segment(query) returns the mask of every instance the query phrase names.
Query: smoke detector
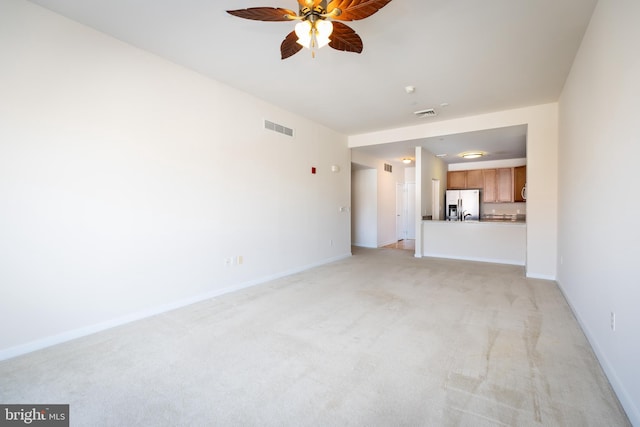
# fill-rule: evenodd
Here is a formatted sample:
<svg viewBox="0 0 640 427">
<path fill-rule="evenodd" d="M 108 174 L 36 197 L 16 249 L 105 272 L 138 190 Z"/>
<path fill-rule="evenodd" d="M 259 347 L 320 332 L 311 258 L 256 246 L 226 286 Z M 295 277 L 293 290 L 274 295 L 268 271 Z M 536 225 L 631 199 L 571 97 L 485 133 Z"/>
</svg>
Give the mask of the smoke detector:
<svg viewBox="0 0 640 427">
<path fill-rule="evenodd" d="M 415 116 L 419 118 L 432 117 L 438 116 L 437 115 L 436 111 L 432 108 L 431 109 L 427 109 L 413 112 Z"/>
</svg>

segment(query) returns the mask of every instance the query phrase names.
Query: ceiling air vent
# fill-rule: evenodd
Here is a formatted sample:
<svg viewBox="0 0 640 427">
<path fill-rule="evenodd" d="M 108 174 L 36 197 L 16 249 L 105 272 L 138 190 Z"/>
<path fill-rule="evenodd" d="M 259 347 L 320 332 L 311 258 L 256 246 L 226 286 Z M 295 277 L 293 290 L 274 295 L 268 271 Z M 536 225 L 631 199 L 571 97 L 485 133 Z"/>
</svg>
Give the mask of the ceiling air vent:
<svg viewBox="0 0 640 427">
<path fill-rule="evenodd" d="M 293 129 L 284 126 L 270 121 L 268 120 L 264 120 L 264 128 L 270 130 L 283 134 L 288 136 L 293 137 Z"/>
<path fill-rule="evenodd" d="M 435 110 L 433 109 L 424 109 L 426 110 L 415 111 L 414 113 L 418 118 L 433 117 L 437 116 L 437 114 Z"/>
</svg>

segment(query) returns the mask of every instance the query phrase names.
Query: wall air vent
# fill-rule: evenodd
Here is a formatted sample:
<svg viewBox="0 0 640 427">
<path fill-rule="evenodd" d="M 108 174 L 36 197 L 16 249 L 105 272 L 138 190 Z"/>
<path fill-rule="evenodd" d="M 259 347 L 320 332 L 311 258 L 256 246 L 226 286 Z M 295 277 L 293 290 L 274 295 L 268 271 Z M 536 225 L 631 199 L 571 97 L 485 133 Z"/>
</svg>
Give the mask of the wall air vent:
<svg viewBox="0 0 640 427">
<path fill-rule="evenodd" d="M 391 173 L 392 173 L 392 165 L 388 164 L 385 163 L 384 166 L 384 171 Z"/>
<path fill-rule="evenodd" d="M 270 130 L 283 134 L 288 136 L 293 137 L 294 132 L 293 129 L 284 126 L 270 121 L 268 120 L 264 120 L 264 128 Z"/>
<path fill-rule="evenodd" d="M 415 111 L 414 113 L 418 118 L 433 117 L 437 116 L 437 114 L 435 110 L 433 109 L 424 109 L 426 110 Z"/>
</svg>

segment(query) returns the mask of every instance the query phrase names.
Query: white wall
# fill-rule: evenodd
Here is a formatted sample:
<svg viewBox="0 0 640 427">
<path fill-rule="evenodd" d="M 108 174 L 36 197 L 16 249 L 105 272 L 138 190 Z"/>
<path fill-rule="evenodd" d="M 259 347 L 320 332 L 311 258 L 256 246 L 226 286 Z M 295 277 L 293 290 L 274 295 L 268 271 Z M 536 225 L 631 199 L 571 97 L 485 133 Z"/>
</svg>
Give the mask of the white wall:
<svg viewBox="0 0 640 427">
<path fill-rule="evenodd" d="M 560 99 L 559 246 L 558 281 L 588 337 L 633 424 L 640 427 L 640 309 L 640 281 L 637 268 L 638 258 L 640 200 L 637 196 L 638 171 L 637 160 L 640 156 L 640 128 L 638 124 L 640 92 L 640 58 L 638 47 L 640 36 L 640 3 L 636 0 L 601 0 L 597 6 Z M 616 331 L 612 331 L 610 325 L 610 312 L 616 313 Z"/>
<path fill-rule="evenodd" d="M 433 188 L 432 181 L 435 179 L 440 180 L 440 186 L 441 190 L 440 199 L 440 218 L 444 218 L 444 196 L 446 189 L 447 167 L 445 163 L 434 155 L 423 148 L 419 146 L 415 148 L 416 170 L 416 199 L 415 212 L 416 228 L 415 251 L 414 253 L 415 257 L 423 257 L 423 216 L 433 216 Z"/>
<path fill-rule="evenodd" d="M 356 246 L 373 248 L 377 248 L 377 213 L 378 209 L 377 204 L 377 180 L 378 170 L 371 168 L 365 169 L 352 169 L 352 176 L 351 184 L 352 192 L 352 244 Z"/>
<path fill-rule="evenodd" d="M 424 216 L 430 216 L 434 215 L 433 208 L 433 198 L 438 196 L 433 194 L 432 180 L 436 179 L 441 181 L 440 207 L 440 217 L 444 218 L 444 198 L 446 189 L 447 177 L 447 165 L 439 158 L 423 149 L 421 157 L 421 179 L 422 183 L 421 190 L 421 216 L 417 217 L 419 221 Z"/>
<path fill-rule="evenodd" d="M 523 166 L 527 164 L 527 158 L 518 158 L 516 159 L 493 160 L 487 161 L 470 162 L 449 164 L 448 166 L 448 170 L 451 171 L 472 170 L 477 169 L 502 168 L 515 167 L 519 166 Z"/>
<path fill-rule="evenodd" d="M 525 250 L 526 228 L 525 224 L 508 223 L 478 222 L 423 221 L 423 256 L 517 265 L 525 265 Z"/>
<path fill-rule="evenodd" d="M 23 0 L 0 1 L 0 343 L 0 359 L 314 265 L 350 255 L 350 213 L 338 211 L 340 206 L 350 206 L 349 152 L 346 137 L 64 18 Z M 262 128 L 263 118 L 295 128 L 295 139 Z M 225 259 L 242 255 L 243 264 L 226 266 Z M 333 163 L 342 166 L 342 173 L 330 173 Z M 317 175 L 310 174 L 311 166 L 317 167 Z"/>
<path fill-rule="evenodd" d="M 405 167 L 405 171 L 404 180 L 405 183 L 415 183 L 416 181 L 416 170 L 415 166 L 413 167 Z"/>
<path fill-rule="evenodd" d="M 556 261 L 557 247 L 557 172 L 558 117 L 557 104 L 553 103 L 457 119 L 423 124 L 421 125 L 350 136 L 348 145 L 353 148 L 363 146 L 432 137 L 516 125 L 528 125 L 527 144 L 527 187 L 528 191 L 527 206 L 527 276 L 555 280 L 557 269 Z"/>
<path fill-rule="evenodd" d="M 393 165 L 392 172 L 386 172 L 383 170 L 378 172 L 378 246 L 380 247 L 397 242 L 397 221 L 396 216 L 397 212 L 396 199 L 396 184 L 404 182 L 404 169 Z"/>
<path fill-rule="evenodd" d="M 402 163 L 375 158 L 367 154 L 357 151 L 352 151 L 351 156 L 351 161 L 356 164 L 377 170 L 377 191 L 376 200 L 370 202 L 375 204 L 377 208 L 377 216 L 376 243 L 377 247 L 383 246 L 397 242 L 396 225 L 396 183 L 404 183 L 405 173 L 405 169 Z M 387 172 L 383 169 L 385 163 L 392 165 L 392 172 Z"/>
</svg>

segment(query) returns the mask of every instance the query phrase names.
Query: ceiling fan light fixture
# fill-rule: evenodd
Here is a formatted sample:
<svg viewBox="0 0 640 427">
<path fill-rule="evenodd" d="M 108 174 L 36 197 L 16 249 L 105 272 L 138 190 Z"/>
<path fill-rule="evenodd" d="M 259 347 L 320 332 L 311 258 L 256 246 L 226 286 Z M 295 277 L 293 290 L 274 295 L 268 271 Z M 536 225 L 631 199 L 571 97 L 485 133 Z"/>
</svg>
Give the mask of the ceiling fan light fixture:
<svg viewBox="0 0 640 427">
<path fill-rule="evenodd" d="M 330 21 L 322 19 L 306 19 L 296 24 L 295 29 L 296 36 L 298 37 L 297 43 L 308 49 L 315 47 L 320 49 L 330 43 L 331 39 L 329 38 L 333 31 L 333 25 Z"/>
<path fill-rule="evenodd" d="M 333 26 L 332 22 L 324 19 L 320 19 L 314 22 L 316 40 L 319 49 L 327 45 L 331 41 L 330 37 L 333 31 Z"/>
<path fill-rule="evenodd" d="M 296 35 L 298 38 L 297 43 L 307 48 L 311 48 L 312 32 L 312 25 L 310 21 L 306 20 L 296 23 L 295 30 Z"/>
<path fill-rule="evenodd" d="M 255 7 L 233 10 L 227 10 L 227 13 L 240 18 L 268 22 L 284 22 L 299 21 L 294 30 L 287 34 L 280 46 L 281 59 L 286 59 L 297 53 L 304 47 L 310 49 L 313 57 L 315 57 L 315 50 L 327 45 L 336 50 L 361 54 L 363 50 L 362 40 L 356 32 L 342 21 L 351 21 L 364 19 L 376 13 L 393 0 L 297 0 L 298 6 L 298 12 L 281 7 Z"/>
</svg>

